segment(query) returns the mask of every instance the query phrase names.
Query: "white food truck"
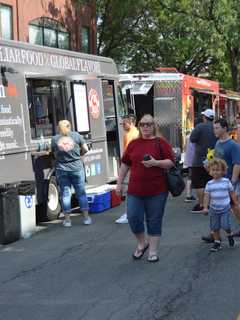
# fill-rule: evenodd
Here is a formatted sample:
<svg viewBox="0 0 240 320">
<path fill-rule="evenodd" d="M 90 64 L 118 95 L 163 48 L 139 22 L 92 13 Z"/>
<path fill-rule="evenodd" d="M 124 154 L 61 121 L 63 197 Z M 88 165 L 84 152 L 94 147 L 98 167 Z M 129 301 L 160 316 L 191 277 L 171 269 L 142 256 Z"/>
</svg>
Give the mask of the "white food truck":
<svg viewBox="0 0 240 320">
<path fill-rule="evenodd" d="M 118 83 L 118 73 L 114 61 L 108 58 L 18 42 L 0 40 L 0 179 L 0 186 L 11 183 L 26 181 L 35 181 L 37 202 L 41 213 L 45 208 L 48 219 L 56 219 L 60 211 L 59 195 L 54 174 L 54 159 L 52 155 L 48 155 L 44 152 L 50 144 L 51 138 L 56 132 L 58 121 L 62 119 L 70 120 L 74 129 L 83 135 L 91 149 L 84 158 L 87 182 L 87 188 L 93 188 L 116 180 L 118 167 L 121 151 L 121 128 L 119 124 L 119 118 L 126 112 Z"/>
</svg>

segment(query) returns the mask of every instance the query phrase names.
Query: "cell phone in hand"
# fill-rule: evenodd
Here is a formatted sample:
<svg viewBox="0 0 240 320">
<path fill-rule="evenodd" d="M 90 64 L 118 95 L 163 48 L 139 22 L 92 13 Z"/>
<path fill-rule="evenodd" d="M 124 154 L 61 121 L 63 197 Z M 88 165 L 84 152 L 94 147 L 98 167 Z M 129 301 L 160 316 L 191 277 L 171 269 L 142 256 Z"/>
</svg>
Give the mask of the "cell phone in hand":
<svg viewBox="0 0 240 320">
<path fill-rule="evenodd" d="M 143 156 L 143 160 L 146 161 L 150 160 L 151 158 L 152 157 L 148 154 L 146 154 Z"/>
</svg>

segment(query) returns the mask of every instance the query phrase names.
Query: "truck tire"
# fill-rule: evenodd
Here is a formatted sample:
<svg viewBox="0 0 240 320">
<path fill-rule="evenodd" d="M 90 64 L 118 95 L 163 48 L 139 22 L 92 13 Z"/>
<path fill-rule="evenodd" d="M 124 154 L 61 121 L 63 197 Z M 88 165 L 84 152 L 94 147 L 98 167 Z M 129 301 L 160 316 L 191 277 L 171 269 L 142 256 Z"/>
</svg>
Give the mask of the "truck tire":
<svg viewBox="0 0 240 320">
<path fill-rule="evenodd" d="M 59 215 L 61 211 L 60 197 L 59 190 L 55 176 L 52 176 L 49 181 L 48 188 L 48 193 L 47 212 L 47 217 L 50 221 L 58 219 Z"/>
</svg>

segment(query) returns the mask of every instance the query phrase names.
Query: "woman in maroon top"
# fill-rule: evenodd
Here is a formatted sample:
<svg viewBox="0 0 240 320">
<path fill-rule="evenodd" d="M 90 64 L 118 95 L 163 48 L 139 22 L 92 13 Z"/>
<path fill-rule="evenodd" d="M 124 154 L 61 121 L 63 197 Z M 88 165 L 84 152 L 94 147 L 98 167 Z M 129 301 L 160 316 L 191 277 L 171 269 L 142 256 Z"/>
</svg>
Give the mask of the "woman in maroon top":
<svg viewBox="0 0 240 320">
<path fill-rule="evenodd" d="M 137 248 L 133 255 L 133 259 L 137 260 L 141 259 L 147 249 L 149 248 L 148 262 L 157 262 L 159 259 L 157 253 L 157 246 L 161 235 L 162 223 L 162 219 L 167 198 L 168 192 L 166 181 L 165 170 L 174 166 L 174 162 L 172 149 L 166 140 L 156 137 L 156 129 L 153 117 L 150 115 L 144 115 L 139 122 L 139 126 L 140 138 L 132 141 L 128 146 L 123 156 L 116 191 L 119 196 L 122 192 L 122 182 L 130 168 L 130 176 L 128 188 L 127 213 L 130 227 L 137 239 L 138 243 Z M 148 241 L 145 235 L 144 222 L 144 218 L 146 222 L 148 236 Z"/>
</svg>

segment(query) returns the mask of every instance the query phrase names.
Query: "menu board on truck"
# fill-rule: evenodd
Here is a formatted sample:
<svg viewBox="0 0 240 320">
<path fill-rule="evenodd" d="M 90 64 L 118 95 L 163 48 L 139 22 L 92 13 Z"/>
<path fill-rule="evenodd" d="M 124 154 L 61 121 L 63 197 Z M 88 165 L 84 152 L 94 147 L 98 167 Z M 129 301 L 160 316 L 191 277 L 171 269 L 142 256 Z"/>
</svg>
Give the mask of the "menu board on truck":
<svg viewBox="0 0 240 320">
<path fill-rule="evenodd" d="M 0 77 L 0 164 L 2 169 L 0 176 L 0 184 L 10 181 L 14 181 L 32 179 L 32 172 L 30 168 L 32 167 L 30 148 L 30 130 L 28 110 L 26 110 L 26 93 L 23 78 L 20 74 L 16 74 L 12 75 L 8 74 L 8 81 L 7 85 L 2 85 L 2 80 Z"/>
<path fill-rule="evenodd" d="M 76 121 L 76 127 L 78 132 L 83 132 L 85 133 L 90 131 L 89 116 L 88 111 L 87 98 L 87 94 L 86 85 L 84 84 L 74 83 L 73 86 L 73 92 L 74 102 Z"/>
</svg>

